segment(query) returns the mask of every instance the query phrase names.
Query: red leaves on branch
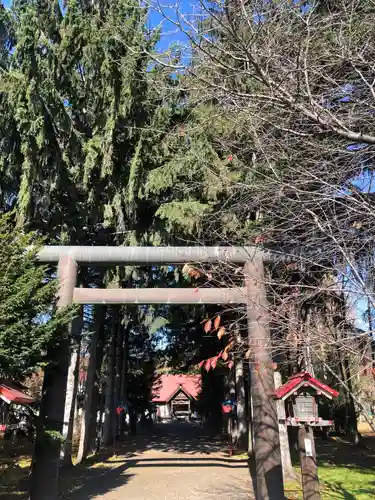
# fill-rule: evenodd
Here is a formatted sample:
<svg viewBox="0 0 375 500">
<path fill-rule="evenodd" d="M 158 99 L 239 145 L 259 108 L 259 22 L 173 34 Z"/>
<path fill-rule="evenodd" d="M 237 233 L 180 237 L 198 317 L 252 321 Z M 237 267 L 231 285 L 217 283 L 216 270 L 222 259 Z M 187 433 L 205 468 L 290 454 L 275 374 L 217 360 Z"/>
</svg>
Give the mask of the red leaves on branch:
<svg viewBox="0 0 375 500">
<path fill-rule="evenodd" d="M 210 359 L 206 360 L 205 365 L 204 367 L 207 372 L 210 370 L 211 366 L 211 359 L 213 358 L 208 358 Z"/>
<path fill-rule="evenodd" d="M 225 334 L 225 327 L 222 326 L 219 330 L 217 334 L 218 339 L 220 340 Z"/>
<path fill-rule="evenodd" d="M 208 373 L 211 369 L 214 370 L 217 366 L 217 364 L 220 358 L 225 362 L 228 360 L 229 356 L 228 352 L 224 351 L 221 351 L 217 356 L 207 359 L 208 360 L 203 360 L 199 363 L 199 367 L 205 369 Z M 225 363 L 228 369 L 232 369 L 234 365 L 234 360 L 230 360 L 226 363 Z"/>
<path fill-rule="evenodd" d="M 224 327 L 219 328 L 221 322 L 221 317 L 217 315 L 213 321 L 211 319 L 205 320 L 201 323 L 204 323 L 204 330 L 207 334 L 208 333 L 212 330 L 218 330 L 216 329 L 220 328 L 217 335 L 220 340 L 225 333 L 225 329 Z"/>
<path fill-rule="evenodd" d="M 211 368 L 214 369 L 216 368 L 217 364 L 218 361 L 221 355 L 220 353 L 219 355 L 213 358 L 212 357 L 211 364 Z"/>
<path fill-rule="evenodd" d="M 211 331 L 212 327 L 212 320 L 210 319 L 208 320 L 207 320 L 204 326 L 204 330 L 207 334 L 208 333 Z"/>
<path fill-rule="evenodd" d="M 223 351 L 221 351 L 217 356 L 210 358 L 206 360 L 202 360 L 199 364 L 200 369 L 201 368 L 204 366 L 204 368 L 207 372 L 211 369 L 215 369 L 219 360 L 222 356 L 223 355 Z"/>
</svg>

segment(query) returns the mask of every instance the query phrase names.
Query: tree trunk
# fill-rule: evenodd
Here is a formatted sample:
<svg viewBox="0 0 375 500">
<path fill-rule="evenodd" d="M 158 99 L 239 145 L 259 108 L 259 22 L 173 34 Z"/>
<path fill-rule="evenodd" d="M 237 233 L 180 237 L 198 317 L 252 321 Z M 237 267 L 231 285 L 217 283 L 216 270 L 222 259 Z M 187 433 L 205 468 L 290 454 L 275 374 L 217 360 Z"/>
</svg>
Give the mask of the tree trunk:
<svg viewBox="0 0 375 500">
<path fill-rule="evenodd" d="M 127 388 L 128 378 L 128 352 L 129 330 L 127 325 L 124 331 L 123 354 L 122 372 L 121 391 L 121 401 L 127 404 L 128 398 L 128 392 Z M 121 416 L 119 424 L 119 436 L 120 440 L 124 440 L 125 428 L 125 412 Z"/>
<path fill-rule="evenodd" d="M 245 387 L 244 376 L 243 361 L 241 357 L 237 357 L 235 361 L 235 378 L 236 390 L 237 412 L 237 446 L 239 450 L 247 450 L 247 430 L 246 407 Z"/>
<path fill-rule="evenodd" d="M 93 402 L 97 365 L 97 347 L 102 327 L 103 322 L 104 308 L 101 306 L 96 306 L 95 313 L 95 320 L 94 331 L 91 338 L 89 357 L 85 390 L 85 396 L 81 421 L 81 427 L 80 440 L 77 458 L 77 462 L 79 463 L 86 459 L 89 452 L 89 441 L 90 429 L 92 420 L 96 421 L 96 411 L 93 413 Z"/>
<path fill-rule="evenodd" d="M 96 416 L 99 412 L 99 421 L 95 418 L 90 418 L 88 451 L 95 453 L 100 447 L 100 442 L 101 438 L 100 433 L 101 428 L 102 406 L 100 389 L 102 385 L 101 380 L 101 376 L 104 353 L 105 341 L 105 326 L 106 308 L 104 307 L 101 313 L 101 318 L 98 337 L 96 359 L 96 367 L 91 410 L 91 414 Z"/>
<path fill-rule="evenodd" d="M 119 318 L 119 322 L 117 334 L 116 347 L 116 371 L 114 389 L 114 408 L 119 407 L 120 403 L 124 403 L 121 400 L 121 386 L 122 378 L 123 356 L 123 348 L 124 330 L 124 326 L 121 322 L 120 315 Z M 119 435 L 120 420 L 122 415 L 115 414 L 116 424 L 115 422 L 114 437 L 116 439 L 118 439 Z"/>
<path fill-rule="evenodd" d="M 375 332 L 374 333 L 373 309 L 372 302 L 370 298 L 370 296 L 367 300 L 368 305 L 367 314 L 369 330 L 371 352 L 372 364 L 372 375 L 375 380 L 375 340 L 374 336 Z"/>
<path fill-rule="evenodd" d="M 353 401 L 357 406 L 360 410 L 362 415 L 366 420 L 366 421 L 374 433 L 375 433 L 375 427 L 374 423 L 370 417 L 369 418 L 368 412 L 359 399 L 355 397 L 355 395 L 351 392 L 349 388 L 342 379 L 342 378 L 335 373 L 327 363 L 325 363 L 325 366 L 328 372 L 335 377 L 342 386 L 347 390 L 351 397 Z"/>
<path fill-rule="evenodd" d="M 227 377 L 227 399 L 228 399 L 234 402 L 236 400 L 236 396 L 235 375 L 234 368 L 229 370 Z M 230 437 L 232 442 L 234 442 L 236 437 L 236 430 L 234 422 L 234 418 L 232 414 L 228 416 L 227 427 L 227 433 Z"/>
<path fill-rule="evenodd" d="M 45 370 L 41 404 L 37 427 L 37 432 L 32 467 L 30 495 L 30 500 L 57 500 L 58 494 L 58 486 L 61 446 L 67 378 L 70 361 L 70 352 L 69 327 L 65 327 L 59 337 L 59 342 L 55 339 L 53 344 L 48 350 L 48 359 L 52 360 Z M 58 309 L 62 311 L 66 307 L 71 305 L 77 276 L 77 265 L 71 257 L 62 257 L 58 263 L 59 292 Z"/>
<path fill-rule="evenodd" d="M 114 307 L 110 309 L 112 314 L 111 327 L 111 331 L 110 348 L 107 363 L 107 379 L 105 399 L 104 420 L 103 442 L 106 447 L 113 443 L 115 410 L 114 405 L 114 391 L 116 367 L 116 347 L 118 324 L 118 309 Z"/>
<path fill-rule="evenodd" d="M 346 355 L 339 350 L 338 349 L 339 367 L 341 378 L 344 383 L 345 405 L 345 412 L 346 416 L 345 423 L 346 432 L 350 437 L 354 444 L 359 444 L 360 440 L 360 435 L 358 431 L 356 410 L 354 400 L 352 396 L 352 386 L 351 381 L 349 364 Z"/>
<path fill-rule="evenodd" d="M 351 375 L 350 371 L 349 362 L 346 355 L 344 361 L 344 366 L 346 381 L 346 383 L 349 389 L 347 392 L 348 415 L 349 417 L 348 421 L 349 427 L 349 432 L 352 440 L 355 445 L 359 444 L 361 436 L 358 430 L 357 418 L 357 414 L 354 400 L 352 396 L 353 388 L 352 390 Z"/>
<path fill-rule="evenodd" d="M 275 403 L 277 404 L 278 422 L 279 432 L 280 446 L 284 480 L 292 480 L 296 479 L 296 475 L 292 463 L 291 458 L 287 424 L 286 422 L 285 405 L 284 401 L 279 400 Z M 279 388 L 282 384 L 282 380 L 280 372 L 274 372 L 275 389 Z"/>
<path fill-rule="evenodd" d="M 71 353 L 70 364 L 68 373 L 66 397 L 65 404 L 64 417 L 63 434 L 64 442 L 61 453 L 61 461 L 64 466 L 68 466 L 72 465 L 72 450 L 73 436 L 75 417 L 76 401 L 78 388 L 79 374 L 81 339 L 81 335 L 83 324 L 82 315 L 83 311 L 81 306 L 79 317 L 73 321 L 72 330 L 72 334 L 75 344 Z"/>
<path fill-rule="evenodd" d="M 346 299 L 342 297 L 334 302 L 328 302 L 327 307 L 330 314 L 328 316 L 328 323 L 331 330 L 334 334 L 336 339 L 336 342 L 339 347 L 336 354 L 341 378 L 344 387 L 346 420 L 345 422 L 346 432 L 351 438 L 354 444 L 359 444 L 361 435 L 358 431 L 356 409 L 353 394 L 348 354 L 341 349 L 345 345 L 347 338 L 347 334 L 333 318 L 337 315 L 343 322 L 346 318 Z"/>
<path fill-rule="evenodd" d="M 303 358 L 304 370 L 310 374 L 313 378 L 315 375 L 313 362 L 312 358 L 311 341 L 310 335 L 311 327 L 310 328 L 312 312 L 310 308 L 306 313 L 302 326 L 303 330 L 304 345 L 303 346 Z"/>
</svg>

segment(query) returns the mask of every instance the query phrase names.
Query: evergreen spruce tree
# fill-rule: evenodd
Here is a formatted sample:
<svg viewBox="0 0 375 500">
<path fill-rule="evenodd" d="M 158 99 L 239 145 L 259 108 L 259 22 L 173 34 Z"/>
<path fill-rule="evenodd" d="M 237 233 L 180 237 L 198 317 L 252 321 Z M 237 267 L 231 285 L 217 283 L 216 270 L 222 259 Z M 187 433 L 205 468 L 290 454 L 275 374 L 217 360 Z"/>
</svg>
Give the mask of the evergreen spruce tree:
<svg viewBox="0 0 375 500">
<path fill-rule="evenodd" d="M 154 242 L 153 222 L 157 204 L 144 196 L 140 191 L 147 172 L 155 163 L 153 129 L 157 125 L 168 126 L 169 108 L 154 88 L 153 82 L 158 78 L 171 79 L 161 74 L 158 67 L 151 68 L 150 54 L 156 38 L 146 30 L 147 10 L 136 1 L 83 2 L 74 0 L 67 1 L 63 9 L 59 2 L 46 0 L 29 2 L 15 1 L 10 10 L 0 9 L 1 38 L 0 123 L 3 138 L 0 144 L 1 186 L 4 205 L 16 207 L 19 230 L 32 229 L 45 236 L 47 242 L 56 241 L 62 244 L 142 244 Z M 60 389 L 66 382 L 69 339 L 65 337 L 65 344 L 51 347 L 47 355 L 55 368 L 44 378 L 44 400 L 41 411 L 41 422 L 48 422 L 49 432 L 59 437 L 63 419 L 51 421 L 49 411 L 63 396 Z M 46 446 L 38 439 L 33 468 L 31 498 L 39 500 L 56 498 L 59 462 L 59 445 Z M 89 269 L 89 276 L 101 275 Z"/>
<path fill-rule="evenodd" d="M 37 369 L 48 364 L 47 350 L 50 343 L 59 343 L 58 331 L 62 324 L 69 320 L 59 315 L 54 314 L 54 297 L 56 285 L 46 267 L 36 265 L 35 258 L 35 250 L 26 250 L 31 244 L 36 249 L 40 242 L 33 234 L 15 231 L 12 215 L 0 215 L 0 222 L 0 376 L 19 380 Z"/>
</svg>

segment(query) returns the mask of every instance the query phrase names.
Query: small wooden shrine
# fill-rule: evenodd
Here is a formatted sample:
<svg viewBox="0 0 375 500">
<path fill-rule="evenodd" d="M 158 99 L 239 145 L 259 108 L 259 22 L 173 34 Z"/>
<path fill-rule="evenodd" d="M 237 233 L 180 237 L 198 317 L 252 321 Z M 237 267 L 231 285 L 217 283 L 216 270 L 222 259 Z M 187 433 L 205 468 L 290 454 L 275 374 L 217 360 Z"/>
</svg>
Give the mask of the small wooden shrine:
<svg viewBox="0 0 375 500">
<path fill-rule="evenodd" d="M 279 387 L 275 393 L 275 397 L 278 402 L 279 424 L 298 427 L 298 443 L 300 455 L 303 496 L 303 500 L 319 500 L 321 499 L 313 429 L 315 427 L 331 426 L 333 422 L 329 420 L 323 420 L 319 415 L 319 399 L 323 397 L 331 399 L 338 396 L 338 392 L 315 378 L 307 372 L 301 372 L 289 378 L 287 382 Z"/>
<path fill-rule="evenodd" d="M 329 426 L 333 423 L 331 420 L 323 420 L 319 415 L 319 400 L 323 397 L 331 399 L 338 396 L 338 392 L 310 375 L 308 372 L 301 372 L 288 379 L 288 381 L 277 389 L 275 395 L 276 399 L 284 401 L 285 405 L 285 418 L 287 425 L 294 426 L 306 425 L 318 427 Z"/>
</svg>

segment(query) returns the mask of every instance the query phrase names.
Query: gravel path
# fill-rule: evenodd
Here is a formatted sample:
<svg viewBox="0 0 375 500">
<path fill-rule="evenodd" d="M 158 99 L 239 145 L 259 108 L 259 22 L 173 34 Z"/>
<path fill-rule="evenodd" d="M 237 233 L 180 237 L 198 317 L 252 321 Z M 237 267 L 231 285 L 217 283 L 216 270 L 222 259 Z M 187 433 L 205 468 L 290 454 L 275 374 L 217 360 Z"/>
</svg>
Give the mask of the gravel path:
<svg viewBox="0 0 375 500">
<path fill-rule="evenodd" d="M 195 499 L 204 500 L 223 498 L 230 500 L 253 500 L 251 483 L 246 460 L 241 460 L 227 457 L 220 443 L 203 435 L 199 427 L 192 424 L 179 423 L 177 424 L 160 424 L 154 434 L 135 443 L 133 449 L 110 460 L 110 467 L 101 471 L 98 477 L 94 475 L 70 498 L 76 500 L 123 500 L 191 500 Z"/>
</svg>

